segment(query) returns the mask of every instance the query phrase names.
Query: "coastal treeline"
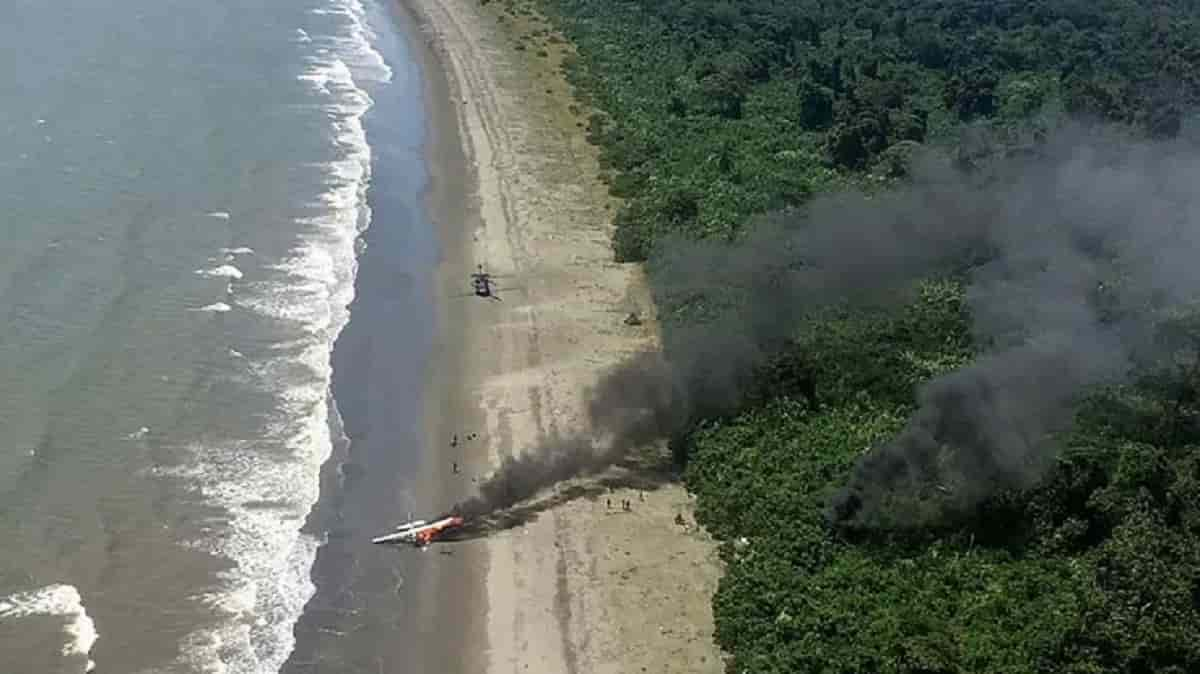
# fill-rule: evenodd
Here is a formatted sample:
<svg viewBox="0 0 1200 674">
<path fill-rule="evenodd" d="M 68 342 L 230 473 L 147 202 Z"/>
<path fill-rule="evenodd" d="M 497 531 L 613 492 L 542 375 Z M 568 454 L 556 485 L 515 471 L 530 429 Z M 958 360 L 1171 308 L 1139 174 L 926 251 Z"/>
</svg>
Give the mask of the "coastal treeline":
<svg viewBox="0 0 1200 674">
<path fill-rule="evenodd" d="M 866 0 L 862 2 L 826 2 L 819 0 L 636 0 L 540 0 L 539 5 L 555 20 L 580 54 L 571 74 L 579 89 L 600 111 L 589 120 L 590 137 L 599 144 L 614 192 L 628 201 L 618 216 L 617 256 L 624 260 L 644 259 L 660 236 L 678 230 L 697 237 L 734 236 L 750 214 L 797 204 L 847 178 L 847 170 L 896 177 L 914 144 L 947 139 L 963 122 L 984 118 L 1012 123 L 1049 107 L 1140 125 L 1167 136 L 1180 130 L 1182 108 L 1195 100 L 1200 31 L 1193 3 L 1126 0 L 1020 2 L 987 0 Z"/>
<path fill-rule="evenodd" d="M 1000 491 L 965 513 L 908 526 L 839 530 L 827 524 L 828 503 L 866 449 L 896 434 L 913 412 L 918 385 L 970 362 L 978 355 L 963 279 L 971 262 L 922 282 L 901 310 L 883 313 L 843 312 L 797 327 L 789 345 L 765 366 L 735 414 L 699 419 L 673 443 L 703 522 L 721 541 L 727 570 L 714 601 L 718 640 L 735 672 L 1200 672 L 1200 340 L 1200 321 L 1186 313 L 1163 322 L 1154 333 L 1166 357 L 1144 364 L 1130 381 L 1090 392 L 1076 410 L 1074 427 L 1057 439 L 1054 467 L 1031 489 Z M 1171 138 L 1189 131 L 1187 114 L 1200 94 L 1200 6 L 1181 0 L 865 0 L 858 2 L 798 0 L 511 0 L 511 15 L 537 7 L 577 50 L 568 75 L 595 113 L 585 120 L 613 193 L 624 199 L 616 217 L 616 258 L 653 261 L 672 236 L 735 242 L 766 213 L 802 206 L 821 193 L 850 186 L 877 191 L 904 184 L 914 152 L 934 147 L 963 166 L 1036 144 L 1042 132 L 1067 115 L 1103 120 L 1146 138 Z M 678 326 L 697 319 L 691 307 L 660 305 L 667 349 Z M 970 129 L 1012 141 L 976 147 Z"/>
</svg>

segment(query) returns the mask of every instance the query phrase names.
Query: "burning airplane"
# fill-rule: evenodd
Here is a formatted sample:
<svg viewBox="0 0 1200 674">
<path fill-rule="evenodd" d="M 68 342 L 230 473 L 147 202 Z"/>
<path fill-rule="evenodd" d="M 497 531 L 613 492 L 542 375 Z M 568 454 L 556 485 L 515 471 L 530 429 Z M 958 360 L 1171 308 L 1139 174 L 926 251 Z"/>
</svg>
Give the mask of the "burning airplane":
<svg viewBox="0 0 1200 674">
<path fill-rule="evenodd" d="M 427 546 L 446 532 L 461 527 L 464 523 L 464 518 L 456 516 L 448 516 L 432 522 L 424 520 L 413 520 L 399 525 L 393 533 L 373 538 L 372 543 L 376 544 L 399 543 L 406 543 L 422 549 Z"/>
</svg>

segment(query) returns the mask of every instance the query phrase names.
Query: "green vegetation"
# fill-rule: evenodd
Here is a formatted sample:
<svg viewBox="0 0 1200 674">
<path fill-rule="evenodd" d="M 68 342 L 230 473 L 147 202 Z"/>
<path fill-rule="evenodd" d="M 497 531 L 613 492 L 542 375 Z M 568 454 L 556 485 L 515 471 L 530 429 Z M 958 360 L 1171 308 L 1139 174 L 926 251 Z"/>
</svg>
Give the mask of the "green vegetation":
<svg viewBox="0 0 1200 674">
<path fill-rule="evenodd" d="M 913 385 L 960 366 L 975 354 L 961 288 L 952 278 L 928 281 L 904 312 L 886 317 L 843 316 L 797 334 L 794 348 L 763 372 L 759 394 L 734 418 L 704 420 L 680 443 L 689 487 L 699 495 L 699 517 L 720 540 L 728 569 L 715 600 L 719 644 L 732 655 L 731 672 L 1200 672 L 1200 452 L 1200 377 L 1195 366 L 1200 330 L 1177 325 L 1177 357 L 1130 385 L 1091 394 L 1051 476 L 1031 492 L 1001 494 L 961 521 L 915 530 L 835 535 L 822 523 L 822 506 L 866 447 L 897 432 L 913 409 Z M 1158 137 L 1175 135 L 1200 89 L 1200 6 L 1184 0 L 865 0 L 856 3 L 802 0 L 536 0 L 538 6 L 579 50 L 568 71 L 579 95 L 596 109 L 587 124 L 613 192 L 625 200 L 616 217 L 618 259 L 645 260 L 667 234 L 733 239 L 760 213 L 803 203 L 817 192 L 848 184 L 884 188 L 905 176 L 907 156 L 919 145 L 938 145 L 964 156 L 970 149 L 956 146 L 963 124 L 1032 130 L 1063 112 L 1098 116 Z"/>
<path fill-rule="evenodd" d="M 808 196 L 847 179 L 846 170 L 870 170 L 878 177 L 895 177 L 913 143 L 949 139 L 959 123 L 984 117 L 1011 124 L 1038 110 L 1062 108 L 1147 127 L 1167 135 L 1179 129 L 1181 104 L 1192 103 L 1200 70 L 1200 24 L 1193 3 L 1174 0 L 1052 0 L 1024 3 L 989 0 L 866 0 L 852 3 L 811 0 L 538 0 L 578 49 L 579 59 L 569 71 L 580 92 L 602 111 L 591 118 L 588 131 L 601 148 L 614 192 L 628 201 L 617 216 L 619 259 L 643 259 L 663 233 L 680 230 L 694 236 L 733 236 L 749 214 L 803 202 Z"/>
<path fill-rule="evenodd" d="M 727 572 L 715 600 L 719 644 L 735 656 L 730 672 L 1186 672 L 1200 666 L 1200 454 L 1194 405 L 1200 381 L 1191 373 L 1164 374 L 1123 390 L 1099 392 L 1081 412 L 1082 421 L 1051 479 L 1030 494 L 1007 494 L 986 504 L 973 518 L 937 529 L 864 534 L 856 540 L 831 534 L 822 524 L 822 509 L 830 487 L 840 484 L 858 454 L 898 430 L 911 409 L 896 397 L 906 384 L 954 367 L 967 357 L 959 339 L 929 340 L 913 329 L 932 324 L 962 336 L 967 326 L 950 284 L 929 285 L 904 316 L 868 330 L 844 325 L 826 344 L 802 343 L 799 350 L 829 358 L 815 378 L 821 382 L 822 404 L 818 410 L 784 394 L 731 420 L 706 422 L 691 435 L 687 481 L 700 498 L 699 518 L 722 540 Z"/>
</svg>

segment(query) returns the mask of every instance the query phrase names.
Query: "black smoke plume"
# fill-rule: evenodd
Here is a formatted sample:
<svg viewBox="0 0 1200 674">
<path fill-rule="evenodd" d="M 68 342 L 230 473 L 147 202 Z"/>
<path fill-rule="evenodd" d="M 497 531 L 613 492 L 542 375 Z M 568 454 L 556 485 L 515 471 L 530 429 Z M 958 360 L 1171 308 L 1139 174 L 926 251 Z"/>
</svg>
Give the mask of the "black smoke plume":
<svg viewBox="0 0 1200 674">
<path fill-rule="evenodd" d="M 1049 435 L 1070 425 L 1073 403 L 1091 386 L 1121 381 L 1139 359 L 1155 356 L 1151 330 L 1158 316 L 1191 303 L 1200 284 L 1200 154 L 1188 143 L 1136 141 L 1112 129 L 1071 125 L 1053 131 L 1032 150 L 1009 156 L 994 154 L 969 169 L 931 153 L 915 161 L 906 187 L 878 195 L 852 191 L 820 196 L 802 210 L 769 215 L 735 243 L 667 240 L 648 267 L 661 315 L 687 309 L 690 319 L 669 328 L 663 355 L 642 354 L 600 383 L 591 401 L 591 426 L 575 437 L 556 439 L 505 463 L 461 511 L 474 516 L 510 506 L 563 479 L 604 469 L 633 447 L 678 431 L 696 417 L 731 412 L 742 401 L 755 369 L 782 347 L 806 318 L 834 306 L 900 307 L 906 287 L 930 274 L 968 267 L 968 297 L 976 343 L 984 352 L 972 365 L 924 384 L 917 393 L 918 408 L 901 434 L 863 456 L 830 510 L 833 521 L 866 523 L 879 518 L 891 495 L 935 486 L 957 507 L 968 507 L 1000 489 L 1026 487 L 1042 476 L 1054 457 Z"/>
<path fill-rule="evenodd" d="M 580 432 L 569 436 L 550 438 L 532 451 L 504 458 L 498 468 L 479 488 L 479 495 L 456 506 L 454 511 L 467 518 L 477 518 L 515 505 L 534 496 L 543 489 L 566 480 L 603 471 L 622 459 L 631 449 L 647 444 L 681 426 L 684 413 L 675 402 L 680 398 L 671 391 L 672 379 L 667 363 L 656 353 L 641 353 L 619 366 L 601 381 L 588 397 L 588 412 L 591 432 Z"/>
</svg>

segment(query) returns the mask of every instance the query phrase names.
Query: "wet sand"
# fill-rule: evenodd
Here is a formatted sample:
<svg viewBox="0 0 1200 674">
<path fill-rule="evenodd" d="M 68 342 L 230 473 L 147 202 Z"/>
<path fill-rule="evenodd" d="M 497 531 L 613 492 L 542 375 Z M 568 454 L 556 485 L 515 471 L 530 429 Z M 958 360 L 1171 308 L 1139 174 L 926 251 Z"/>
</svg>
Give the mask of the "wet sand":
<svg viewBox="0 0 1200 674">
<path fill-rule="evenodd" d="M 429 505 L 446 506 L 469 491 L 504 456 L 515 454 L 553 434 L 587 429 L 584 407 L 588 387 L 628 354 L 657 344 L 657 327 L 639 266 L 612 262 L 610 217 L 615 204 L 600 181 L 596 150 L 584 138 L 585 111 L 577 110 L 558 68 L 567 48 L 549 42 L 522 52 L 514 49 L 514 36 L 529 32 L 529 18 L 510 15 L 504 27 L 497 20 L 501 2 L 482 7 L 476 0 L 403 0 L 422 34 L 431 140 L 427 151 L 434 176 L 428 204 L 444 240 L 436 280 L 439 332 L 425 418 L 429 450 L 418 487 Z M 626 476 L 642 480 L 642 489 L 619 488 L 575 500 L 560 492 L 562 504 L 546 510 L 529 524 L 473 541 L 433 546 L 426 554 L 420 603 L 423 647 L 447 654 L 435 671 L 506 672 L 720 672 L 723 666 L 712 642 L 711 596 L 720 572 L 713 543 L 701 530 L 673 523 L 677 513 L 692 523 L 690 496 L 660 470 L 635 470 Z M 454 295 L 469 291 L 468 275 L 478 263 L 500 276 L 500 302 Z M 480 434 L 454 449 L 448 445 L 453 434 Z M 644 323 L 629 326 L 622 319 L 637 311 Z M 632 512 L 607 506 L 631 500 Z M 460 475 L 450 471 L 455 459 L 464 467 Z"/>
<path fill-rule="evenodd" d="M 489 316 L 480 314 L 480 300 L 472 295 L 468 276 L 475 270 L 471 236 L 478 226 L 479 214 L 469 201 L 476 185 L 457 125 L 458 100 L 435 52 L 421 28 L 424 19 L 414 6 L 401 0 L 392 6 L 422 71 L 426 117 L 426 156 L 429 178 L 424 204 L 441 243 L 433 278 L 437 339 L 431 352 L 424 400 L 425 458 L 414 491 L 430 517 L 444 512 L 473 493 L 472 475 L 478 473 L 482 447 L 483 417 L 473 394 L 477 361 L 473 356 L 476 332 L 486 327 Z M 486 551 L 482 543 L 434 545 L 423 552 L 425 577 L 417 601 L 422 617 L 414 632 L 402 640 L 425 652 L 425 667 L 395 671 L 456 672 L 483 672 L 485 665 Z"/>
<path fill-rule="evenodd" d="M 464 283 L 447 277 L 462 246 L 449 222 L 461 222 L 464 166 L 454 125 L 438 124 L 446 109 L 445 79 L 440 78 L 411 16 L 397 3 L 386 7 L 402 42 L 381 47 L 402 82 L 379 91 L 367 122 L 374 156 L 370 202 L 373 222 L 364 235 L 351 318 L 334 348 L 334 393 L 349 443 L 339 443 L 322 473 L 322 496 L 307 525 L 315 532 L 328 532 L 328 541 L 320 549 L 311 575 L 318 589 L 296 626 L 297 645 L 283 672 L 398 673 L 479 671 L 467 658 L 479 653 L 463 647 L 472 629 L 472 612 L 482 626 L 479 592 L 484 580 L 480 554 L 466 550 L 372 545 L 369 541 L 409 517 L 426 518 L 443 511 L 468 494 L 466 486 L 449 469 L 443 424 L 469 424 L 469 407 L 455 403 L 461 377 L 462 319 L 454 314 L 467 307 L 454 297 Z M 416 158 L 428 173 L 420 210 L 413 205 L 412 137 L 425 137 Z M 395 130 L 414 123 L 413 111 L 423 108 L 425 129 L 416 134 Z M 463 414 L 442 416 L 441 409 L 463 409 Z"/>
</svg>

